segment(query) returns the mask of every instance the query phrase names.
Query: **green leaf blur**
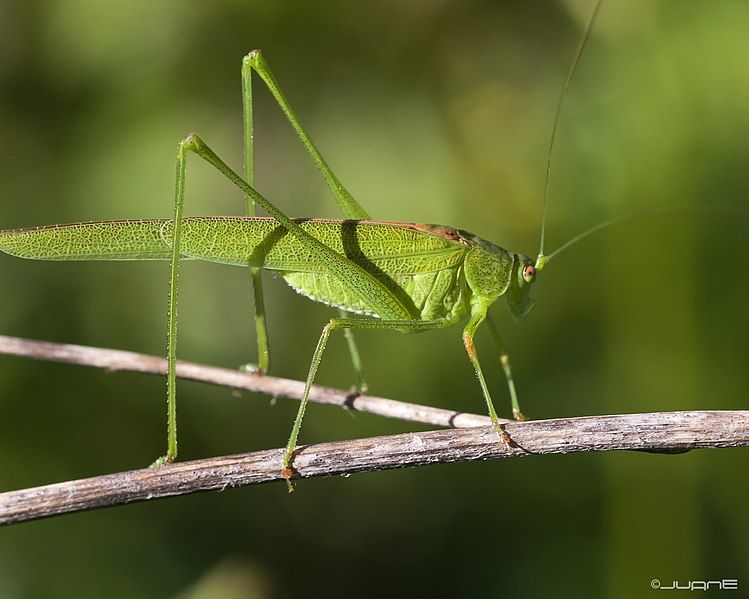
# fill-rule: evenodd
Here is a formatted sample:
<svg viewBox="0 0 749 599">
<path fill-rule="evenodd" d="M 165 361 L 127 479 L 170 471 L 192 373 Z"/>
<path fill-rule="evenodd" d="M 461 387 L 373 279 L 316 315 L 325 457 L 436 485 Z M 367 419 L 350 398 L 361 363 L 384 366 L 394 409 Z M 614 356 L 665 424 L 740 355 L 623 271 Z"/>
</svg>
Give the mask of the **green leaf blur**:
<svg viewBox="0 0 749 599">
<path fill-rule="evenodd" d="M 392 1 L 310 2 L 33 0 L 0 3 L 0 131 L 5 149 L 0 166 L 0 229 L 102 219 L 171 217 L 176 143 L 195 130 L 234 168 L 242 167 L 240 61 L 247 51 L 261 47 L 304 125 L 344 184 L 376 219 L 451 224 L 533 257 L 537 251 L 545 156 L 557 95 L 593 2 Z M 80 514 L 8 528 L 0 533 L 0 596 L 5 597 L 254 597 L 384 595 L 631 597 L 648 594 L 650 581 L 734 578 L 749 584 L 749 492 L 745 450 L 715 450 L 677 456 L 624 453 L 577 455 L 452 465 L 302 482 L 290 497 L 282 485 L 234 490 Z M 536 307 L 525 321 L 515 322 L 501 299 L 493 309 L 509 346 L 523 410 L 531 418 L 692 409 L 747 409 L 749 393 L 749 275 L 742 258 L 749 217 L 699 214 L 631 221 L 591 237 L 550 263 L 536 285 Z M 749 195 L 749 4 L 741 0 L 609 0 L 604 6 L 569 94 L 557 137 L 547 238 L 548 251 L 603 218 L 694 204 L 745 209 Z M 0 356 L 0 490 L 7 490 L 145 466 L 163 452 L 166 419 L 164 380 Z M 166 348 L 167 263 L 45 263 L 1 257 L 0 333 L 161 354 Z M 482 413 L 482 394 L 460 342 L 460 327 L 418 335 L 358 334 L 371 391 L 381 396 Z M 179 357 L 229 367 L 255 360 L 248 271 L 187 261 L 182 268 Z M 179 384 L 180 460 L 284 446 L 297 404 L 183 382 Z M 326 187 L 265 88 L 256 84 L 256 186 L 291 216 L 337 216 Z M 273 374 L 302 379 L 329 310 L 299 297 L 274 276 L 265 276 Z M 306 443 L 415 430 L 413 425 L 311 404 L 299 441 Z M 209 167 L 193 158 L 188 170 L 186 214 L 243 214 L 243 196 Z M 317 382 L 348 388 L 354 381 L 343 337 L 331 339 Z M 477 343 L 498 409 L 510 415 L 506 388 L 482 330 Z"/>
</svg>

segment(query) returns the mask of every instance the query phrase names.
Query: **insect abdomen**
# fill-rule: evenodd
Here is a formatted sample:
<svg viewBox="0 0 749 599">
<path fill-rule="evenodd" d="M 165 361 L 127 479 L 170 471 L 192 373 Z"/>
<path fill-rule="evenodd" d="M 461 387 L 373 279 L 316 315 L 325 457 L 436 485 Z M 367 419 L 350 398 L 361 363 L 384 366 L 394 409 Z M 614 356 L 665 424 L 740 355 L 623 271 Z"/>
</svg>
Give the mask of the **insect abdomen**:
<svg viewBox="0 0 749 599">
<path fill-rule="evenodd" d="M 413 274 L 397 274 L 389 277 L 390 288 L 396 292 L 421 320 L 430 320 L 443 319 L 458 320 L 464 315 L 467 308 L 465 285 L 461 264 L 435 271 Z M 334 276 L 326 273 L 294 272 L 287 272 L 282 275 L 285 281 L 299 293 L 315 301 L 363 315 L 378 316 Z"/>
</svg>

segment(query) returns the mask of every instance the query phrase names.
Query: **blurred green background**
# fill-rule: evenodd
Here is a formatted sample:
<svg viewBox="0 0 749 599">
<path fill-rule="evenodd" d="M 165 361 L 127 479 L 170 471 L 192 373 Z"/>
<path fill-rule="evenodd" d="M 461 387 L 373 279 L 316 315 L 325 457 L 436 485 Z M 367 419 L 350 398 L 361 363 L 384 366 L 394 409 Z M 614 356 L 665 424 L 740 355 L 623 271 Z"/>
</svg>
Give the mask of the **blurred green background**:
<svg viewBox="0 0 749 599">
<path fill-rule="evenodd" d="M 298 114 L 341 179 L 376 218 L 451 224 L 532 256 L 537 250 L 545 155 L 557 96 L 592 2 L 410 1 L 324 2 L 8 0 L 0 2 L 0 227 L 5 228 L 108 218 L 168 217 L 171 213 L 176 142 L 196 130 L 236 168 L 242 164 L 239 60 L 251 48 L 262 47 Z M 302 482 L 291 497 L 281 485 L 233 490 L 73 515 L 0 531 L 0 596 L 237 597 L 430 595 L 643 597 L 652 580 L 737 578 L 749 586 L 749 486 L 745 450 L 715 450 L 672 456 L 624 453 L 557 456 L 442 466 Z M 510 348 L 524 411 L 532 418 L 693 409 L 746 409 L 749 390 L 749 275 L 743 261 L 748 218 L 688 214 L 626 223 L 575 246 L 544 271 L 537 288 L 537 306 L 524 322 L 514 322 L 501 301 L 494 307 Z M 749 4 L 742 0 L 609 1 L 605 5 L 562 114 L 552 180 L 549 249 L 602 219 L 639 211 L 701 204 L 744 208 L 749 194 Z M 144 466 L 162 452 L 165 439 L 163 379 L 0 357 L 0 489 L 8 490 Z M 164 354 L 167 263 L 41 263 L 1 257 L 0 331 L 4 334 Z M 358 336 L 372 390 L 379 395 L 479 413 L 484 405 L 456 328 L 413 336 L 379 333 Z M 186 262 L 182 282 L 180 357 L 230 367 L 255 359 L 247 272 L 224 266 Z M 180 385 L 180 458 L 189 459 L 283 445 L 297 404 L 183 381 Z M 336 216 L 335 206 L 313 166 L 265 89 L 256 85 L 257 187 L 293 216 Z M 273 374 L 302 378 L 328 312 L 266 276 Z M 315 442 L 415 430 L 415 425 L 311 405 L 301 442 Z M 195 158 L 189 171 L 187 214 L 242 214 L 242 195 Z M 346 388 L 354 381 L 341 337 L 332 342 L 317 381 Z M 478 343 L 498 405 L 508 415 L 509 401 L 486 337 Z"/>
</svg>

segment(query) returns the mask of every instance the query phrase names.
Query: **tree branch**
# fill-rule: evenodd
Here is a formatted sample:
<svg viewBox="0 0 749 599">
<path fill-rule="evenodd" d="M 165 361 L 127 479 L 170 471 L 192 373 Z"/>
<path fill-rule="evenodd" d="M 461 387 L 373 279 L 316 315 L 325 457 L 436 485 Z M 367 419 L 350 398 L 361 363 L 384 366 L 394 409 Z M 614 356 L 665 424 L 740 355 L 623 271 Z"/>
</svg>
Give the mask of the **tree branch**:
<svg viewBox="0 0 749 599">
<path fill-rule="evenodd" d="M 505 445 L 491 426 L 414 433 L 304 446 L 296 450 L 293 462 L 294 479 L 347 474 L 451 462 L 531 455 L 590 451 L 641 450 L 668 453 L 679 453 L 697 448 L 749 446 L 749 411 L 693 411 L 603 416 L 511 423 L 503 426 L 511 441 Z M 167 465 L 159 468 L 129 471 L 0 494 L 0 524 L 9 524 L 102 507 L 138 502 L 171 496 L 284 480 L 281 476 L 282 448 Z"/>
<path fill-rule="evenodd" d="M 77 345 L 47 342 L 0 335 L 0 354 L 5 354 L 41 360 L 76 364 L 101 368 L 110 372 L 127 371 L 160 375 L 166 375 L 166 360 L 160 357 L 125 351 Z M 313 385 L 310 391 L 310 401 L 403 420 L 445 427 L 472 427 L 486 425 L 491 422 L 487 416 L 449 410 L 367 395 L 358 395 L 345 390 Z M 301 400 L 305 384 L 299 381 L 265 375 L 250 374 L 234 370 L 177 360 L 176 374 L 180 378 L 275 396 Z"/>
<path fill-rule="evenodd" d="M 301 447 L 294 456 L 294 478 L 337 475 L 459 461 L 538 454 L 631 449 L 676 454 L 696 448 L 749 446 L 749 411 L 705 411 L 605 416 L 526 422 L 503 421 L 503 426 L 511 440 L 509 444 L 502 443 L 486 417 L 375 397 L 356 395 L 337 389 L 313 385 L 309 400 L 406 420 L 459 429 L 379 437 Z M 281 480 L 281 449 L 193 461 L 78 480 L 0 494 L 0 524 L 9 524 L 67 513 L 158 498 Z M 163 358 L 130 352 L 0 336 L 0 353 L 97 367 L 112 371 L 127 371 L 164 375 L 167 363 Z M 304 382 L 179 361 L 176 374 L 181 378 L 271 395 L 301 399 Z"/>
</svg>

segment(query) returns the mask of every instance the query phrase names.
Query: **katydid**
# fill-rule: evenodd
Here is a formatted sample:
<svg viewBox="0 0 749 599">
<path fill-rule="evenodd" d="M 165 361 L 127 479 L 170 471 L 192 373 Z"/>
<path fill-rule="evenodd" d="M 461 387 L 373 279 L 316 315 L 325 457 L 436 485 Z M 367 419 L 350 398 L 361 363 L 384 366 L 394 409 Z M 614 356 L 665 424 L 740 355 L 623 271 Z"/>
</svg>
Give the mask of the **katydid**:
<svg viewBox="0 0 749 599">
<path fill-rule="evenodd" d="M 445 226 L 372 220 L 337 178 L 303 128 L 260 51 L 252 51 L 242 61 L 245 157 L 244 177 L 230 168 L 197 134 L 191 134 L 178 144 L 174 212 L 172 219 L 93 222 L 1 231 L 0 250 L 18 257 L 45 260 L 170 260 L 167 373 L 168 433 L 167 452 L 154 465 L 172 462 L 177 456 L 175 369 L 180 260 L 202 260 L 251 268 L 254 289 L 259 373 L 267 371 L 269 353 L 259 270 L 278 272 L 298 293 L 342 311 L 325 325 L 311 361 L 304 392 L 283 459 L 283 476 L 292 477 L 291 464 L 309 394 L 331 331 L 343 330 L 346 335 L 360 391 L 367 389 L 352 330 L 377 329 L 416 332 L 452 326 L 467 317 L 461 338 L 480 384 L 487 410 L 501 437 L 506 441 L 474 347 L 474 334 L 486 320 L 506 377 L 514 418 L 522 419 L 507 352 L 487 309 L 503 295 L 515 317 L 523 317 L 533 306 L 533 291 L 538 272 L 569 243 L 550 255 L 543 254 L 548 193 L 544 194 L 540 251 L 536 259 L 503 248 L 463 230 Z M 252 71 L 265 83 L 326 181 L 345 219 L 291 219 L 253 188 Z M 183 217 L 186 163 L 189 152 L 199 155 L 246 194 L 247 217 Z M 600 5 L 598 1 L 578 46 L 559 101 L 552 131 L 556 131 L 561 106 Z M 548 156 L 546 191 L 554 137 L 553 132 Z M 271 216 L 263 217 L 253 215 L 258 205 Z"/>
</svg>

